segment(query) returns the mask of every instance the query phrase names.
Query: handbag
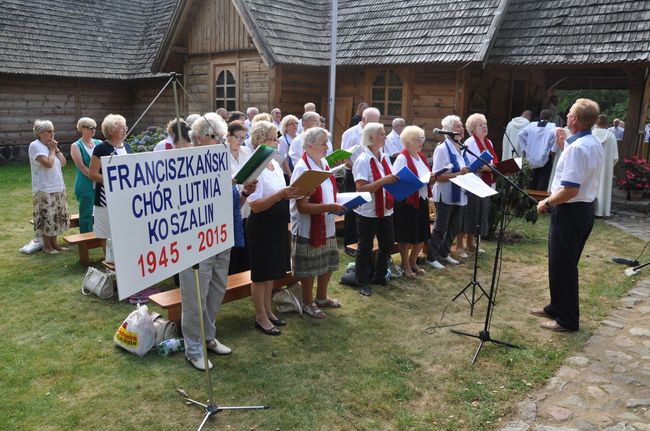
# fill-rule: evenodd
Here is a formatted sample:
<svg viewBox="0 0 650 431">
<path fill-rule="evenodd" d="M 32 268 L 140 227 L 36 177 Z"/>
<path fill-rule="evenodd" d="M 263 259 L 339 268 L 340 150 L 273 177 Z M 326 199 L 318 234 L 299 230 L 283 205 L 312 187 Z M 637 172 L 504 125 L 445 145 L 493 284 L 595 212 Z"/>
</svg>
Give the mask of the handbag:
<svg viewBox="0 0 650 431">
<path fill-rule="evenodd" d="M 108 299 L 112 297 L 114 293 L 114 278 L 115 276 L 113 272 L 105 273 L 93 267 L 89 267 L 84 277 L 81 288 L 81 293 L 86 296 L 90 295 L 91 293 L 102 299 Z"/>
<path fill-rule="evenodd" d="M 166 340 L 178 337 L 178 331 L 175 322 L 165 319 L 163 316 L 156 312 L 152 312 L 150 315 L 154 325 L 155 333 L 155 344 L 157 345 Z"/>
</svg>

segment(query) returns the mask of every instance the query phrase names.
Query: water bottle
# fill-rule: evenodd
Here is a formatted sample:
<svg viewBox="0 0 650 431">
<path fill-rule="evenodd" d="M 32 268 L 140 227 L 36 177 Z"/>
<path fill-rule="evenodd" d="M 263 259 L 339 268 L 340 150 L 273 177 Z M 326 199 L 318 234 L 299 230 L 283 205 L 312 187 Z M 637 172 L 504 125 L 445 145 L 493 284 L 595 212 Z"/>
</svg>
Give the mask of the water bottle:
<svg viewBox="0 0 650 431">
<path fill-rule="evenodd" d="M 114 257 L 112 243 L 111 237 L 106 240 L 106 252 L 105 261 L 108 263 L 114 263 Z"/>
<path fill-rule="evenodd" d="M 162 356 L 168 356 L 173 353 L 180 352 L 184 351 L 184 342 L 183 338 L 173 338 L 165 340 L 158 344 L 157 349 L 158 354 Z"/>
</svg>

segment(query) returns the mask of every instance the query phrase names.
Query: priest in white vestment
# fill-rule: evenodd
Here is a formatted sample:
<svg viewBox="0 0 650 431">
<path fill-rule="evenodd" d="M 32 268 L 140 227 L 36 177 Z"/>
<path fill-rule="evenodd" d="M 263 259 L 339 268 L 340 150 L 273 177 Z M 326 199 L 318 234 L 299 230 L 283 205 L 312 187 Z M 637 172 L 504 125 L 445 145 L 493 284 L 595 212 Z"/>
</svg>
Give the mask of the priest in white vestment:
<svg viewBox="0 0 650 431">
<path fill-rule="evenodd" d="M 618 150 L 616 137 L 613 133 L 606 129 L 608 122 L 607 116 L 600 114 L 592 133 L 603 146 L 603 167 L 600 174 L 599 188 L 596 199 L 595 214 L 598 217 L 609 217 L 611 214 L 611 207 L 613 180 L 613 170 L 614 166 L 618 160 Z"/>
<path fill-rule="evenodd" d="M 524 110 L 520 116 L 512 119 L 507 125 L 502 144 L 502 156 L 501 160 L 506 160 L 515 157 L 521 157 L 521 153 L 518 135 L 521 130 L 530 123 L 532 116 L 532 112 L 529 110 Z"/>
</svg>

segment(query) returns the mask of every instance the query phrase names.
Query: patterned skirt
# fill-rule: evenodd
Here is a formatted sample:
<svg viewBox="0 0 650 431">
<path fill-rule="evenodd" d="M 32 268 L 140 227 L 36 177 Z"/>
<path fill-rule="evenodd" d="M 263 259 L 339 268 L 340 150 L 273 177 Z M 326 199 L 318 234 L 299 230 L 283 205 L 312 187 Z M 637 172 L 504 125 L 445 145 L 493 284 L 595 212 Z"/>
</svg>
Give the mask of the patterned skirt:
<svg viewBox="0 0 650 431">
<path fill-rule="evenodd" d="M 34 228 L 35 232 L 45 236 L 56 236 L 61 234 L 69 229 L 69 216 L 67 206 L 66 195 L 65 190 L 61 192 L 48 193 L 37 191 L 33 196 L 33 212 Z"/>
<path fill-rule="evenodd" d="M 327 238 L 325 245 L 318 247 L 312 247 L 309 242 L 309 238 L 305 238 L 293 235 L 292 240 L 291 254 L 292 262 L 293 275 L 300 278 L 311 277 L 316 277 L 325 273 L 336 271 L 339 267 L 339 254 L 338 254 L 336 237 Z"/>
</svg>

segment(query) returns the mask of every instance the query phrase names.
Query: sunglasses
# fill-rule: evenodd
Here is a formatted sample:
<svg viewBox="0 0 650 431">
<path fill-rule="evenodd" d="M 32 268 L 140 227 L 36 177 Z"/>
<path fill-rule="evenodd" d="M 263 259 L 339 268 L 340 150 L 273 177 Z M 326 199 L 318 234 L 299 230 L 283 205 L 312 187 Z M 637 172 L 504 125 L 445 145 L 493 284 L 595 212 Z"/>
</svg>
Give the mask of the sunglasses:
<svg viewBox="0 0 650 431">
<path fill-rule="evenodd" d="M 224 143 L 224 139 L 218 135 L 213 134 L 209 134 L 205 136 L 207 136 L 214 140 L 218 141 L 220 143 Z"/>
<path fill-rule="evenodd" d="M 96 127 L 90 126 L 83 126 L 83 127 L 88 129 L 91 130 L 96 130 Z"/>
</svg>

